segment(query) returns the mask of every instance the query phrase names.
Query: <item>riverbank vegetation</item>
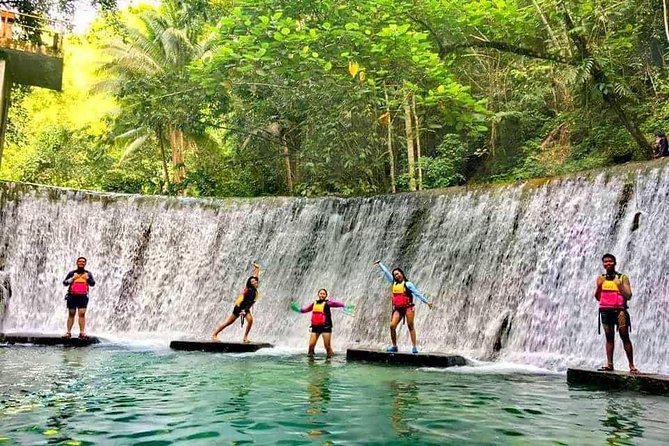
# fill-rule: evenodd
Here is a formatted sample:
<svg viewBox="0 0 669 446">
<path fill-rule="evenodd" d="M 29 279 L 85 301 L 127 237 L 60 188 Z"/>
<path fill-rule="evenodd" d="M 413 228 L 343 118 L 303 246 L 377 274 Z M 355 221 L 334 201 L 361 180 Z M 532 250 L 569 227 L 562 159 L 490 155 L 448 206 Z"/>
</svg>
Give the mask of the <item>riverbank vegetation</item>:
<svg viewBox="0 0 669 446">
<path fill-rule="evenodd" d="M 667 58 L 669 47 L 666 1 L 542 0 L 362 0 L 357 2 L 286 0 L 165 0 L 159 5 L 142 5 L 120 10 L 107 0 L 87 34 L 69 36 L 66 43 L 64 89 L 58 93 L 37 89 L 14 88 L 6 145 L 0 177 L 4 179 L 119 192 L 200 196 L 325 195 L 351 196 L 443 187 L 459 184 L 523 180 L 650 158 L 653 131 L 669 127 Z"/>
</svg>

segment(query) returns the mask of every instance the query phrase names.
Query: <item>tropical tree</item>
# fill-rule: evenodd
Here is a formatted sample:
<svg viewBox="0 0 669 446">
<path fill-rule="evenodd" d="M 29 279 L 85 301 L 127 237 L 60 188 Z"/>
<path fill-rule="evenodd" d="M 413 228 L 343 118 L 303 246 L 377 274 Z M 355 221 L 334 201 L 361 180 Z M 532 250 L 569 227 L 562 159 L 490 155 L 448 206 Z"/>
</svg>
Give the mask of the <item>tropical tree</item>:
<svg viewBox="0 0 669 446">
<path fill-rule="evenodd" d="M 142 9 L 136 15 L 138 22 L 136 26 L 123 25 L 120 35 L 108 42 L 105 48 L 110 55 L 110 59 L 103 67 L 102 72 L 111 78 L 102 82 L 101 87 L 113 91 L 120 104 L 117 120 L 118 128 L 117 140 L 126 144 L 126 154 L 149 142 L 157 146 L 163 167 L 166 185 L 171 189 L 182 190 L 186 172 L 186 153 L 196 145 L 208 143 L 207 127 L 220 121 L 222 115 L 227 109 L 228 99 L 224 89 L 206 89 L 193 80 L 188 68 L 190 64 L 204 57 L 214 49 L 212 35 L 203 33 L 203 27 L 198 15 L 193 15 L 187 4 L 172 0 L 163 3 L 160 9 Z M 171 164 L 171 176 L 167 165 L 168 156 Z"/>
</svg>

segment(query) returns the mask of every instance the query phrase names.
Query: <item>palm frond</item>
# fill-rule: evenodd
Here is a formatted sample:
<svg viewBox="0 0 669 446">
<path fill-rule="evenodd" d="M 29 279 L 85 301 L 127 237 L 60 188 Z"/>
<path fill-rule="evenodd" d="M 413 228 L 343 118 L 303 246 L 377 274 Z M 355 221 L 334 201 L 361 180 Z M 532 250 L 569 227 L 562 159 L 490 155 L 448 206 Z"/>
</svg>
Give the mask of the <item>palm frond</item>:
<svg viewBox="0 0 669 446">
<path fill-rule="evenodd" d="M 139 136 L 126 146 L 126 148 L 123 153 L 119 160 L 120 163 L 133 152 L 142 146 L 146 142 L 150 135 L 148 132 L 140 136 Z"/>
<path fill-rule="evenodd" d="M 162 46 L 167 59 L 174 65 L 178 67 L 181 67 L 189 63 L 194 52 L 193 44 L 188 39 L 187 35 L 184 31 L 174 28 L 168 28 L 163 33 L 160 37 L 161 37 Z"/>
</svg>

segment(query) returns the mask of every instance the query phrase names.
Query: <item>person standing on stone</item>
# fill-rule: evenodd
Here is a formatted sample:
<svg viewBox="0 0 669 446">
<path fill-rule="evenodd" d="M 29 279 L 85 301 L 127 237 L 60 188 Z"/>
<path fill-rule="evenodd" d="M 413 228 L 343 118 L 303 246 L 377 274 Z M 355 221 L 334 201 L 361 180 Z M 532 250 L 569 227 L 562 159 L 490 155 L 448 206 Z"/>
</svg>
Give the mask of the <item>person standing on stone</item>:
<svg viewBox="0 0 669 446">
<path fill-rule="evenodd" d="M 633 353 L 633 347 L 629 335 L 631 324 L 627 303 L 632 297 L 631 285 L 627 276 L 616 271 L 616 259 L 614 255 L 606 253 L 601 259 L 606 273 L 596 277 L 596 290 L 594 295 L 599 304 L 599 311 L 606 338 L 606 352 L 607 364 L 599 369 L 599 371 L 614 371 L 613 361 L 615 341 L 615 327 L 616 325 L 628 360 L 630 373 L 639 374 L 638 369 L 634 366 Z"/>
<path fill-rule="evenodd" d="M 88 294 L 90 286 L 95 286 L 96 283 L 91 272 L 85 269 L 87 262 L 86 257 L 79 257 L 76 261 L 77 269 L 69 272 L 63 282 L 64 286 L 68 287 L 66 298 L 68 312 L 67 327 L 67 331 L 63 337 L 66 338 L 71 338 L 71 332 L 74 322 L 75 315 L 78 311 L 79 338 L 84 339 L 87 337 L 85 333 L 85 315 L 89 299 Z"/>
<path fill-rule="evenodd" d="M 320 335 L 322 335 L 327 357 L 329 358 L 333 356 L 333 351 L 331 347 L 331 338 L 333 325 L 332 320 L 331 308 L 343 308 L 346 313 L 351 315 L 354 309 L 354 305 L 347 305 L 343 302 L 329 299 L 327 289 L 320 289 L 317 294 L 317 299 L 310 304 L 302 307 L 296 302 L 291 302 L 291 309 L 296 312 L 303 313 L 307 313 L 311 312 L 311 334 L 308 349 L 308 355 L 313 357 L 315 346 Z"/>
<path fill-rule="evenodd" d="M 241 316 L 242 318 L 242 326 L 246 320 L 247 324 L 243 339 L 243 343 L 250 343 L 248 336 L 253 324 L 253 317 L 251 313 L 251 308 L 260 297 L 257 289 L 259 281 L 260 269 L 260 265 L 254 261 L 252 265 L 254 269 L 251 277 L 248 278 L 245 287 L 236 300 L 232 312 L 223 323 L 216 328 L 212 335 L 212 340 L 219 341 L 218 336 L 220 332 L 233 323 Z"/>
<path fill-rule="evenodd" d="M 391 284 L 392 304 L 393 306 L 390 327 L 392 346 L 386 348 L 388 352 L 398 352 L 396 329 L 401 320 L 405 319 L 410 335 L 411 341 L 413 346 L 412 353 L 418 353 L 415 326 L 414 328 L 415 305 L 412 298 L 415 296 L 432 309 L 432 304 L 428 300 L 416 287 L 412 282 L 407 281 L 406 276 L 400 268 L 393 269 L 391 273 L 382 262 L 378 260 L 374 262 L 380 267 L 388 283 Z"/>
</svg>

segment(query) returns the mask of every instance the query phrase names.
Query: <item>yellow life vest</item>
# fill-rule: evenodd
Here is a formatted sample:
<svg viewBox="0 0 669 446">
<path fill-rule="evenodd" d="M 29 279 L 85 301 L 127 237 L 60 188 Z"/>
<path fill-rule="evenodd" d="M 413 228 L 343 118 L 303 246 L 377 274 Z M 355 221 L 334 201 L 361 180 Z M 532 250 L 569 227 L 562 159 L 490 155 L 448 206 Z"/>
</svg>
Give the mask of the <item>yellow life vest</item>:
<svg viewBox="0 0 669 446">
<path fill-rule="evenodd" d="M 413 303 L 412 296 L 408 293 L 404 280 L 403 282 L 397 283 L 394 282 L 391 287 L 392 297 L 392 303 L 394 307 L 408 307 L 414 304 Z"/>
<path fill-rule="evenodd" d="M 311 323 L 312 326 L 322 326 L 326 324 L 327 320 L 326 310 L 326 306 L 327 300 L 320 301 L 316 300 L 318 301 L 314 301 L 312 310 Z"/>
<path fill-rule="evenodd" d="M 602 309 L 624 309 L 626 306 L 625 299 L 615 281 L 607 279 L 606 275 L 602 275 L 603 281 L 601 288 L 599 303 L 599 307 Z M 618 278 L 622 282 L 624 275 L 618 274 L 614 277 Z"/>
<path fill-rule="evenodd" d="M 72 282 L 70 286 L 70 294 L 77 295 L 84 295 L 88 294 L 88 274 L 86 273 L 81 274 L 75 273 L 73 275 Z"/>
</svg>

